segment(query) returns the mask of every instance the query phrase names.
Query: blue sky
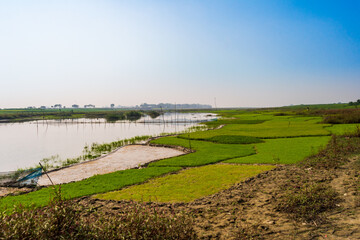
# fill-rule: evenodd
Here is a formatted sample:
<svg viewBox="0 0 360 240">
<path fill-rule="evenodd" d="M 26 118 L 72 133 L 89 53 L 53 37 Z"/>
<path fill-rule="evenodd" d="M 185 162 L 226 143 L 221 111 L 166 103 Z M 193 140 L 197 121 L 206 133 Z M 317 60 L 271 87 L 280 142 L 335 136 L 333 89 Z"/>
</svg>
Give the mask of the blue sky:
<svg viewBox="0 0 360 240">
<path fill-rule="evenodd" d="M 0 108 L 51 105 L 58 103 L 69 106 L 75 103 L 80 105 L 92 103 L 97 106 L 122 105 L 134 105 L 142 103 L 193 103 L 214 104 L 214 97 L 219 107 L 260 107 L 296 104 L 347 102 L 360 98 L 360 1 L 293 1 L 289 0 L 207 1 L 90 1 L 13 0 L 0 2 Z"/>
</svg>

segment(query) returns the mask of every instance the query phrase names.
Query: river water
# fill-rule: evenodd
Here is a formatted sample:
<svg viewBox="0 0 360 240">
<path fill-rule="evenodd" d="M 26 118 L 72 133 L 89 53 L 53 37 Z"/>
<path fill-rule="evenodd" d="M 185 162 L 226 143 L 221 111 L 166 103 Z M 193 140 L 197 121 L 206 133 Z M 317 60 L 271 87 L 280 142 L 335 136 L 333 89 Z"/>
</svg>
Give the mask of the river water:
<svg viewBox="0 0 360 240">
<path fill-rule="evenodd" d="M 196 125 L 198 121 L 213 119 L 214 115 L 202 113 L 168 113 L 153 119 L 148 116 L 146 116 L 135 122 L 124 121 L 113 123 L 108 123 L 103 119 L 79 119 L 57 120 L 35 121 L 19 123 L 0 123 L 0 172 L 12 171 L 21 168 L 31 167 L 37 164 L 41 159 L 53 156 L 58 155 L 60 159 L 65 159 L 80 156 L 85 145 L 90 145 L 93 143 L 106 143 L 132 137 L 144 135 L 158 135 L 162 133 L 167 133 L 181 131 L 192 126 Z"/>
</svg>

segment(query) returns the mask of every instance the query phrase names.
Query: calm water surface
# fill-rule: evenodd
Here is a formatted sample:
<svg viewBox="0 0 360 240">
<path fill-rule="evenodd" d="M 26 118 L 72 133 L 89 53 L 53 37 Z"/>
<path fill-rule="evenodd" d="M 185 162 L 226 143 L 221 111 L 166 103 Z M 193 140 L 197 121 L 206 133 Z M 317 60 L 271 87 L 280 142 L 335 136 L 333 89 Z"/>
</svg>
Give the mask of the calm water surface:
<svg viewBox="0 0 360 240">
<path fill-rule="evenodd" d="M 9 171 L 34 166 L 42 159 L 57 155 L 62 159 L 80 156 L 85 145 L 90 145 L 95 142 L 100 143 L 105 143 L 141 135 L 157 135 L 166 132 L 182 131 L 189 127 L 196 125 L 193 121 L 212 119 L 215 115 L 209 116 L 205 113 L 187 114 L 178 114 L 176 116 L 177 123 L 175 123 L 175 114 L 166 114 L 155 119 L 146 116 L 135 122 L 125 122 L 107 123 L 102 119 L 87 119 L 34 121 L 21 123 L 0 123 L 0 172 Z M 153 122 L 162 122 L 165 120 L 166 124 Z"/>
</svg>

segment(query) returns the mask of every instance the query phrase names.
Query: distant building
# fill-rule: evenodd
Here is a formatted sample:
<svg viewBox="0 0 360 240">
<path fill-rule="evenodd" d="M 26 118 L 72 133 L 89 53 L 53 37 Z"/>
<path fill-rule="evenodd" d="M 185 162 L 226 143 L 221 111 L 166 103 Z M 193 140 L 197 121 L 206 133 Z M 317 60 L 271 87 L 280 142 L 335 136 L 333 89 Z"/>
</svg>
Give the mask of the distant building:
<svg viewBox="0 0 360 240">
<path fill-rule="evenodd" d="M 72 108 L 79 108 L 79 105 L 75 104 L 74 105 L 73 103 Z"/>
<path fill-rule="evenodd" d="M 95 108 L 95 105 L 89 104 L 88 105 L 84 105 L 84 108 Z"/>
<path fill-rule="evenodd" d="M 41 106 L 40 109 L 46 109 L 46 106 Z"/>
<path fill-rule="evenodd" d="M 58 109 L 62 108 L 62 105 L 60 104 L 56 104 L 55 103 L 54 108 L 60 108 Z"/>
</svg>

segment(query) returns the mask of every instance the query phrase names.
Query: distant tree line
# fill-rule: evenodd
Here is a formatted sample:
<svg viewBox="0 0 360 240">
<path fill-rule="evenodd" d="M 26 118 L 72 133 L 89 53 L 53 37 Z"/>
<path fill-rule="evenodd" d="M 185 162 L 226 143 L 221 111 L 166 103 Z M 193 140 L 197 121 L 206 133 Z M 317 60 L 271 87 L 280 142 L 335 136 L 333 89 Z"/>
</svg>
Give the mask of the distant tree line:
<svg viewBox="0 0 360 240">
<path fill-rule="evenodd" d="M 169 110 L 172 109 L 211 109 L 212 107 L 211 105 L 197 104 L 173 104 L 169 103 L 151 104 L 144 103 L 139 106 L 136 106 L 142 110 L 161 109 L 165 109 Z"/>
<path fill-rule="evenodd" d="M 356 102 L 352 102 L 352 101 L 349 102 L 349 106 L 356 106 L 356 108 L 359 104 L 360 106 L 360 100 L 359 98 Z"/>
</svg>

